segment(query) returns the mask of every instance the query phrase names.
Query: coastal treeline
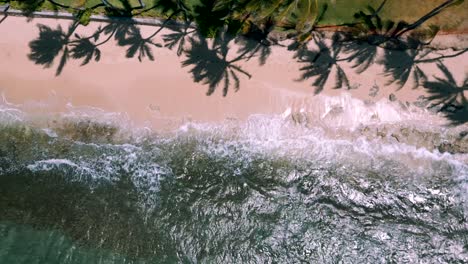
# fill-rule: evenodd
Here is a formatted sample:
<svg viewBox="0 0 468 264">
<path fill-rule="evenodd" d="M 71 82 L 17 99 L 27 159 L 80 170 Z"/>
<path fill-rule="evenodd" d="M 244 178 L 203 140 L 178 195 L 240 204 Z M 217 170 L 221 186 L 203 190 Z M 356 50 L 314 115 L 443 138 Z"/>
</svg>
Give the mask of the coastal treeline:
<svg viewBox="0 0 468 264">
<path fill-rule="evenodd" d="M 403 19 L 391 17 L 387 14 L 402 13 L 405 8 L 410 8 L 408 1 L 392 0 L 351 0 L 344 3 L 327 0 L 0 0 L 0 2 L 8 3 L 14 8 L 18 8 L 30 13 L 39 10 L 64 10 L 74 13 L 78 18 L 81 24 L 89 24 L 91 14 L 103 14 L 115 17 L 156 17 L 196 23 L 200 33 L 207 37 L 215 37 L 220 30 L 226 30 L 232 34 L 240 34 L 260 38 L 273 32 L 284 37 L 293 37 L 300 41 L 306 41 L 311 39 L 310 33 L 319 27 L 337 27 L 341 30 L 354 31 L 358 34 L 369 33 L 395 37 L 399 37 L 424 25 L 424 29 L 420 34 L 431 35 L 442 27 L 455 27 L 458 22 L 463 20 L 463 15 L 454 15 L 450 22 L 425 24 L 430 19 L 449 7 L 462 4 L 464 0 L 426 1 L 414 11 L 412 17 Z M 424 10 L 424 14 L 420 13 L 419 9 Z"/>
</svg>

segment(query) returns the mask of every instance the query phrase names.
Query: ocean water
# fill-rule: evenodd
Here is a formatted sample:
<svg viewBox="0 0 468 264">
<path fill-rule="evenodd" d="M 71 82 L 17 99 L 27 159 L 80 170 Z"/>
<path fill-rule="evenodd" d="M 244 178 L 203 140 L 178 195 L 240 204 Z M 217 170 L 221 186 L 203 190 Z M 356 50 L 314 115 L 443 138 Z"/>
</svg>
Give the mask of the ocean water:
<svg viewBox="0 0 468 264">
<path fill-rule="evenodd" d="M 466 263 L 468 259 L 468 195 L 466 154 L 450 154 L 397 142 L 388 142 L 356 136 L 352 139 L 329 134 L 323 127 L 301 124 L 283 115 L 254 115 L 244 121 L 227 120 L 215 123 L 186 123 L 174 130 L 162 132 L 124 127 L 111 121 L 87 115 L 66 115 L 35 119 L 13 107 L 3 106 L 0 116 L 0 263 Z"/>
</svg>

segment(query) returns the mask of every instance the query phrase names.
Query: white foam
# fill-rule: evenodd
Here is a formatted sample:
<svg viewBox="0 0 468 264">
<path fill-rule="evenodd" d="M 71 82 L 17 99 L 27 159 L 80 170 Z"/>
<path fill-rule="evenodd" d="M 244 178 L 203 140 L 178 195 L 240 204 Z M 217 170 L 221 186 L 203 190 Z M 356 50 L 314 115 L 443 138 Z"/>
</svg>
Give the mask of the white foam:
<svg viewBox="0 0 468 264">
<path fill-rule="evenodd" d="M 58 136 L 56 132 L 49 128 L 45 128 L 41 130 L 44 131 L 49 137 L 53 138 L 57 138 Z"/>
<path fill-rule="evenodd" d="M 346 127 L 352 130 L 362 125 L 392 123 L 410 121 L 416 121 L 423 120 L 427 123 L 428 122 L 440 124 L 444 123 L 445 121 L 423 109 L 410 105 L 405 104 L 399 101 L 392 102 L 385 98 L 375 102 L 371 101 L 365 102 L 359 99 L 353 98 L 350 93 L 343 92 L 338 96 L 316 95 L 305 100 L 303 95 L 300 99 L 286 98 L 284 103 L 286 106 L 284 112 L 280 115 L 284 118 L 296 117 L 293 115 L 300 114 L 309 124 L 319 124 L 331 127 Z M 291 104 L 295 107 L 289 105 L 296 100 L 300 100 L 300 104 Z"/>
<path fill-rule="evenodd" d="M 468 175 L 467 154 L 450 154 L 397 142 L 390 143 L 377 139 L 370 140 L 358 135 L 356 128 L 365 124 L 381 124 L 399 126 L 405 126 L 407 120 L 416 120 L 425 116 L 419 111 L 409 111 L 394 103 L 384 100 L 369 104 L 353 98 L 348 93 L 337 97 L 317 96 L 316 106 L 311 103 L 297 107 L 287 107 L 285 111 L 277 115 L 251 115 L 246 121 L 202 122 L 186 122 L 172 133 L 156 140 L 162 141 L 176 141 L 187 137 L 199 140 L 198 149 L 214 157 L 226 157 L 230 160 L 241 160 L 239 170 L 249 163 L 253 155 L 262 155 L 269 158 L 286 158 L 290 160 L 299 160 L 314 161 L 324 167 L 342 164 L 342 170 L 346 170 L 348 166 L 386 170 L 391 162 L 399 166 L 398 170 L 404 175 L 425 175 L 441 173 L 452 173 L 460 182 L 460 187 L 468 190 Z M 39 161 L 27 166 L 31 170 L 50 170 L 60 168 L 72 168 L 88 178 L 104 178 L 112 181 L 114 175 L 118 174 L 116 164 L 127 172 L 131 172 L 139 179 L 148 178 L 139 186 L 151 186 L 155 191 L 160 177 L 170 172 L 161 165 L 139 163 L 137 154 L 143 150 L 139 147 L 131 144 L 119 145 L 75 142 L 95 148 L 114 148 L 125 151 L 116 156 L 101 157 L 94 161 L 74 159 L 51 159 Z M 121 127 L 132 131 L 132 138 L 142 142 L 155 140 L 147 137 L 153 133 L 146 127 L 141 129 L 131 129 L 132 125 L 128 116 L 124 113 L 108 113 L 102 109 L 91 107 L 75 107 L 69 103 L 68 112 L 61 114 L 62 119 L 74 121 L 92 120 Z M 8 120 L 23 122 L 25 115 L 17 106 L 5 103 L 0 105 L 1 122 Z M 291 117 L 297 113 L 310 116 L 304 124 L 293 121 Z M 43 131 L 51 138 L 59 136 L 52 130 L 46 127 Z M 145 136 L 139 137 L 134 135 L 143 131 Z M 433 125 L 434 130 L 443 128 Z"/>
<path fill-rule="evenodd" d="M 45 171 L 49 171 L 55 168 L 59 167 L 63 165 L 75 168 L 76 168 L 80 167 L 75 163 L 67 159 L 46 159 L 48 160 L 43 160 L 34 162 L 34 164 L 27 165 L 27 168 L 32 171 L 38 171 L 40 170 Z"/>
<path fill-rule="evenodd" d="M 24 113 L 15 106 L 8 103 L 5 103 L 7 101 L 3 101 L 5 102 L 0 104 L 0 125 L 2 124 L 6 124 L 25 121 L 24 120 Z"/>
</svg>

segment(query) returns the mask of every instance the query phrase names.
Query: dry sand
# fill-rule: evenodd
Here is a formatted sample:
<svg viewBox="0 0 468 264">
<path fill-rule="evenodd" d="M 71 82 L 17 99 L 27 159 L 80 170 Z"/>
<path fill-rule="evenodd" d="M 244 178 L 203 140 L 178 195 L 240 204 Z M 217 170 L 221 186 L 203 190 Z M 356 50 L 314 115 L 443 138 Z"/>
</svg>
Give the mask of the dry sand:
<svg viewBox="0 0 468 264">
<path fill-rule="evenodd" d="M 240 88 L 236 93 L 232 87 L 227 96 L 222 96 L 222 88 L 218 88 L 210 97 L 206 95 L 208 87 L 201 83 L 194 82 L 189 67 L 181 67 L 184 56 L 178 57 L 175 51 L 164 48 L 153 49 L 155 61 L 125 57 L 125 48 L 118 46 L 113 39 L 101 47 L 102 54 L 99 62 L 92 61 L 84 66 L 80 66 L 81 60 L 70 59 L 59 76 L 55 76 L 61 54 L 56 59 L 50 69 L 37 65 L 27 57 L 30 52 L 29 43 L 40 35 L 37 24 L 43 24 L 55 29 L 60 24 L 65 31 L 72 21 L 37 18 L 30 21 L 22 17 L 9 17 L 0 24 L 0 90 L 9 102 L 22 105 L 24 109 L 32 112 L 49 111 L 65 111 L 68 105 L 97 107 L 106 111 L 126 113 L 135 123 L 159 126 L 171 118 L 205 121 L 214 121 L 228 118 L 243 119 L 252 114 L 267 114 L 282 113 L 288 108 L 298 109 L 309 106 L 318 98 L 314 94 L 313 79 L 298 82 L 302 65 L 293 58 L 294 53 L 283 47 L 275 46 L 265 65 L 260 66 L 256 57 L 248 61 L 235 63 L 253 76 L 249 79 L 241 75 Z M 392 92 L 403 102 L 414 102 L 419 95 L 424 94 L 424 87 L 413 89 L 411 80 L 400 90 L 397 84 L 385 85 L 391 78 L 384 76 L 383 65 L 376 63 L 362 73 L 357 73 L 351 63 L 339 62 L 351 83 L 356 89 L 333 89 L 335 69 L 330 76 L 324 91 L 319 95 L 336 96 L 344 92 L 350 93 L 352 97 L 367 100 L 386 99 Z M 444 59 L 445 64 L 460 86 L 468 74 L 468 52 L 454 58 Z M 436 76 L 443 77 L 436 64 L 432 63 L 421 66 L 431 80 Z M 75 32 L 81 35 L 91 35 L 102 23 L 92 23 L 87 27 L 79 27 Z M 369 97 L 369 89 L 375 84 L 380 87 L 380 94 L 375 98 Z M 155 31 L 155 27 L 139 26 L 143 36 L 149 36 Z M 231 57 L 236 54 L 236 47 L 233 43 L 229 52 Z M 438 51 L 439 54 L 453 54 L 453 50 Z M 152 40 L 157 43 L 164 43 L 159 36 Z M 164 30 L 161 35 L 169 32 Z"/>
</svg>

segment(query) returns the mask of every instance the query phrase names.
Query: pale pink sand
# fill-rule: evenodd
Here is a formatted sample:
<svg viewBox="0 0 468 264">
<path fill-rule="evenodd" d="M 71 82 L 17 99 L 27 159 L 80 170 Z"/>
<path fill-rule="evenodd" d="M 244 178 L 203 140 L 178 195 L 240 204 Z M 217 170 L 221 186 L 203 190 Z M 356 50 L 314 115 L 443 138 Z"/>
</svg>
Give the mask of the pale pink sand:
<svg viewBox="0 0 468 264">
<path fill-rule="evenodd" d="M 263 114 L 282 113 L 289 107 L 300 108 L 314 101 L 314 93 L 313 80 L 297 81 L 301 74 L 299 69 L 302 65 L 293 60 L 293 53 L 282 47 L 273 47 L 273 51 L 265 66 L 259 66 L 256 58 L 236 64 L 252 75 L 251 79 L 241 76 L 241 87 L 237 93 L 231 88 L 227 96 L 223 98 L 220 86 L 212 96 L 205 95 L 208 87 L 194 82 L 189 71 L 190 67 L 181 68 L 184 56 L 178 57 L 175 52 L 164 48 L 154 49 L 155 61 L 144 59 L 141 63 L 135 58 L 125 58 L 125 49 L 116 45 L 113 39 L 101 48 L 102 54 L 100 62 L 91 61 L 88 65 L 80 67 L 81 61 L 69 60 L 60 76 L 55 76 L 55 71 L 58 65 L 59 55 L 51 68 L 45 69 L 40 65 L 36 65 L 26 57 L 30 50 L 28 43 L 39 36 L 37 24 L 45 24 L 55 29 L 60 24 L 65 31 L 72 21 L 36 18 L 29 22 L 24 17 L 8 17 L 0 26 L 0 89 L 8 101 L 15 104 L 21 104 L 31 111 L 63 111 L 68 103 L 77 106 L 93 106 L 107 111 L 127 113 L 129 117 L 137 123 L 158 125 L 172 118 L 187 118 L 200 121 L 221 120 L 228 118 L 243 119 L 252 114 Z M 322 95 L 336 96 L 345 91 L 360 99 L 369 99 L 369 90 L 375 83 L 381 87 L 379 98 L 386 98 L 392 92 L 402 101 L 413 101 L 424 92 L 422 87 L 414 90 L 411 83 L 397 91 L 397 85 L 384 86 L 388 79 L 382 75 L 383 69 L 381 65 L 375 64 L 362 74 L 357 74 L 350 64 L 342 64 L 352 85 L 360 88 L 351 91 L 331 89 L 334 84 L 333 72 Z M 456 80 L 461 84 L 468 74 L 468 52 L 455 58 L 448 59 L 444 61 Z M 92 23 L 87 27 L 80 27 L 76 32 L 83 35 L 90 34 L 98 27 L 99 23 Z M 426 73 L 432 78 L 432 74 L 442 76 L 435 64 L 422 66 Z M 154 27 L 140 26 L 143 36 L 147 36 L 156 31 Z M 48 106 L 44 108 L 38 106 L 41 101 Z M 440 52 L 449 54 L 454 52 L 449 50 Z M 234 44 L 230 53 L 236 53 Z M 154 41 L 162 43 L 158 36 Z"/>
</svg>

